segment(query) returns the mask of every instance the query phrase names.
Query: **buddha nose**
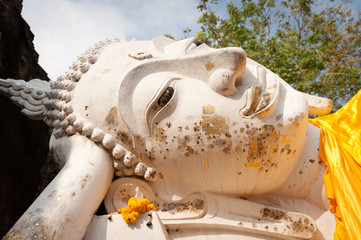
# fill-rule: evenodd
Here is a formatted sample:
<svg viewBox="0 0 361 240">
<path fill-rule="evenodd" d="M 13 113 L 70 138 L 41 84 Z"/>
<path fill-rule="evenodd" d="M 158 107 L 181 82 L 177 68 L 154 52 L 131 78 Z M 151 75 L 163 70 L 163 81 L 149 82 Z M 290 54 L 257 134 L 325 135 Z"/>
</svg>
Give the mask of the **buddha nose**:
<svg viewBox="0 0 361 240">
<path fill-rule="evenodd" d="M 244 75 L 246 67 L 246 59 L 247 59 L 245 51 L 240 48 L 231 47 L 233 48 L 225 48 L 218 51 L 221 51 L 217 59 L 222 62 L 217 63 L 217 68 L 213 71 L 209 77 L 208 83 L 210 88 L 216 92 L 224 96 L 230 96 L 234 95 L 237 91 L 236 86 L 237 81 L 241 81 Z"/>
</svg>

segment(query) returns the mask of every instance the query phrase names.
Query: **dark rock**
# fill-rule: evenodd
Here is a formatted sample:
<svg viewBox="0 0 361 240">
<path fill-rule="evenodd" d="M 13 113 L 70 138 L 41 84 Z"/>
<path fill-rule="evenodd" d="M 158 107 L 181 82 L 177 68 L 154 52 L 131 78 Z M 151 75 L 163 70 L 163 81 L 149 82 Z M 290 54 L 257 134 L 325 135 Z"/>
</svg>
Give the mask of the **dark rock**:
<svg viewBox="0 0 361 240">
<path fill-rule="evenodd" d="M 0 204 L 0 236 L 4 236 L 12 226 L 21 216 L 31 204 L 34 200 L 39 185 L 41 180 L 41 169 L 47 157 L 48 149 L 49 131 L 46 125 L 41 121 L 33 121 L 24 116 L 20 112 L 21 109 L 17 107 L 7 98 L 0 94 Z M 21 16 L 22 0 L 0 0 L 0 78 L 8 78 L 29 80 L 34 78 L 38 78 L 48 80 L 47 74 L 38 64 L 38 55 L 35 50 L 32 42 L 34 37 L 28 25 Z"/>
</svg>

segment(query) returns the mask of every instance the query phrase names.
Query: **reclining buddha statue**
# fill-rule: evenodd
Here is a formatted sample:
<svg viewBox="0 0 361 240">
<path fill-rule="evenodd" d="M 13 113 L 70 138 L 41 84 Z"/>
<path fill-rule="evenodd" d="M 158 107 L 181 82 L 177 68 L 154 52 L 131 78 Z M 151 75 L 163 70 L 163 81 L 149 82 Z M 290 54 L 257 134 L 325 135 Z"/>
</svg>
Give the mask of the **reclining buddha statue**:
<svg viewBox="0 0 361 240">
<path fill-rule="evenodd" d="M 75 60 L 65 75 L 50 83 L 36 79 L 27 82 L 20 80 L 0 80 L 0 90 L 22 108 L 24 114 L 35 120 L 43 120 L 51 129 L 50 152 L 62 169 L 3 239 L 248 239 L 333 239 L 336 223 L 335 217 L 329 210 L 329 202 L 324 192 L 324 178 L 325 166 L 318 156 L 320 129 L 308 123 L 308 114 L 324 115 L 331 111 L 332 104 L 330 100 L 298 92 L 273 72 L 247 57 L 243 48 L 213 49 L 193 38 L 177 41 L 164 37 L 157 37 L 150 41 L 107 40 L 96 44 Z M 120 214 L 95 214 L 100 205 L 104 205 L 107 213 L 115 212 L 126 205 L 129 197 L 144 196 L 155 206 L 154 210 L 140 216 L 136 223 L 126 223 Z"/>
</svg>

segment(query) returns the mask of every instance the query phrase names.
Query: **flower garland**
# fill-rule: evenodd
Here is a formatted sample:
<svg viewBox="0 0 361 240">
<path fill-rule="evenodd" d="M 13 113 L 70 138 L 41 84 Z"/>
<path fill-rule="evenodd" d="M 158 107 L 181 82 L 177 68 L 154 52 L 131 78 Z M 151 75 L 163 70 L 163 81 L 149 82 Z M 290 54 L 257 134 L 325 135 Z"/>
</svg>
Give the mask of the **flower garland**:
<svg viewBox="0 0 361 240">
<path fill-rule="evenodd" d="M 136 223 L 136 222 L 140 215 L 148 211 L 153 210 L 155 209 L 155 205 L 151 204 L 149 200 L 145 198 L 142 198 L 138 200 L 136 197 L 131 197 L 128 201 L 128 207 L 122 208 L 115 211 L 116 212 L 109 213 L 110 215 L 116 213 L 122 214 L 122 216 L 125 222 L 129 224 L 130 223 Z"/>
</svg>

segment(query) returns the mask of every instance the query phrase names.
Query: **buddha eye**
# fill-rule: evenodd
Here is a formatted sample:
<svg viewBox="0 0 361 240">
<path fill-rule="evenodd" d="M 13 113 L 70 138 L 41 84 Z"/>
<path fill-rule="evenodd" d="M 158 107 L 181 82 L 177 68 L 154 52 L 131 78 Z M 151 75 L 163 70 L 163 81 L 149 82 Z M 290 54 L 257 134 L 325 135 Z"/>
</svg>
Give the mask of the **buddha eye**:
<svg viewBox="0 0 361 240">
<path fill-rule="evenodd" d="M 192 54 L 191 53 L 192 51 L 196 49 L 200 46 L 203 45 L 201 46 L 205 45 L 199 40 L 195 38 L 194 38 L 190 40 L 187 44 L 184 51 L 184 55 Z"/>
<path fill-rule="evenodd" d="M 162 94 L 158 100 L 157 104 L 158 104 L 159 107 L 164 107 L 171 99 L 174 93 L 174 91 L 173 87 L 168 86 Z"/>
<path fill-rule="evenodd" d="M 147 127 L 149 133 L 152 134 L 152 127 L 154 126 L 155 120 L 159 121 L 163 118 L 169 114 L 176 105 L 177 88 L 176 81 L 182 79 L 177 77 L 173 77 L 166 80 L 162 85 L 159 90 L 154 96 L 151 101 L 147 106 L 145 112 L 145 123 Z"/>
<path fill-rule="evenodd" d="M 193 42 L 196 46 L 201 46 L 199 45 L 203 44 L 200 40 L 196 39 L 194 39 Z"/>
</svg>

